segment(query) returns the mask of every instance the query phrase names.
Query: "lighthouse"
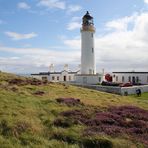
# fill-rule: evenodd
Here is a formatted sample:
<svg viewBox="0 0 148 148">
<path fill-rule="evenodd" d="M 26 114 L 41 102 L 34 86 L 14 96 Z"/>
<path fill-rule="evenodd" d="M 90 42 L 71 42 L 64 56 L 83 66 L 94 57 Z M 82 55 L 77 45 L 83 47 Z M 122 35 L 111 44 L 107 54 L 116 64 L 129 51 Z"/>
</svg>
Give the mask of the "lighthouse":
<svg viewBox="0 0 148 148">
<path fill-rule="evenodd" d="M 94 40 L 95 26 L 94 28 L 93 17 L 89 14 L 88 10 L 84 16 L 83 16 L 82 20 L 81 37 L 81 74 L 90 75 L 95 75 L 96 73 L 95 57 Z"/>
<path fill-rule="evenodd" d="M 96 73 L 95 53 L 94 42 L 95 27 L 94 26 L 93 17 L 89 14 L 88 10 L 84 16 L 83 15 L 82 22 L 82 26 L 80 30 L 81 32 L 81 67 L 80 74 L 76 74 L 75 77 L 75 83 L 88 85 L 101 83 L 103 79 L 103 78 L 102 74 Z"/>
</svg>

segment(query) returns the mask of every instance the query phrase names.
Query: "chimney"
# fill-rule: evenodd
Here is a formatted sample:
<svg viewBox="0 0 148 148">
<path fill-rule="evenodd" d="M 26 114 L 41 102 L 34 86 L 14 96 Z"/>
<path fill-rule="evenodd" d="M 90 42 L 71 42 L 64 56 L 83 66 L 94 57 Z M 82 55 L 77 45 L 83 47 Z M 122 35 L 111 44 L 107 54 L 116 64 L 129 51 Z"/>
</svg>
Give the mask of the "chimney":
<svg viewBox="0 0 148 148">
<path fill-rule="evenodd" d="M 49 72 L 55 72 L 54 68 L 54 64 L 51 64 L 49 67 Z"/>
<path fill-rule="evenodd" d="M 64 70 L 67 71 L 68 71 L 68 64 L 65 64 L 64 66 Z"/>
</svg>

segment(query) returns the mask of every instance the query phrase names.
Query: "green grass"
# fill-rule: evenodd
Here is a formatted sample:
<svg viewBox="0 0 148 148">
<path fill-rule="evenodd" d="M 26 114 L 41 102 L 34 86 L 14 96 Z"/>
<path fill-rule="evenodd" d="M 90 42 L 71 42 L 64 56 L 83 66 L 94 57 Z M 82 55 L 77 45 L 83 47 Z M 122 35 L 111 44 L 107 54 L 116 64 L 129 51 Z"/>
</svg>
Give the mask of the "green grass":
<svg viewBox="0 0 148 148">
<path fill-rule="evenodd" d="M 62 104 L 57 103 L 55 99 L 61 97 L 66 97 L 79 98 L 83 102 L 86 107 L 93 108 L 97 108 L 100 110 L 105 110 L 110 106 L 133 105 L 148 110 L 148 93 L 144 93 L 141 97 L 131 96 L 126 97 L 113 94 L 110 94 L 93 90 L 81 88 L 69 85 L 68 86 L 58 83 L 51 83 L 44 85 L 37 86 L 31 85 L 24 85 L 20 86 L 14 85 L 9 85 L 8 82 L 10 80 L 18 77 L 14 75 L 0 72 L 0 147 L 5 148 L 35 147 L 39 148 L 41 147 L 72 148 L 79 148 L 82 141 L 84 137 L 81 133 L 85 127 L 80 125 L 67 128 L 61 128 L 53 126 L 53 121 L 57 118 L 62 111 L 82 108 L 82 106 L 73 106 L 73 107 Z M 116 138 L 102 135 L 93 139 L 106 139 L 112 142 L 114 147 L 134 147 L 143 147 L 142 145 L 128 140 L 121 137 Z M 34 92 L 38 91 L 38 90 L 46 92 L 43 96 L 34 95 Z M 67 138 L 70 142 L 62 139 Z M 27 78 L 19 77 L 24 80 Z M 17 89 L 14 92 L 12 88 Z"/>
</svg>

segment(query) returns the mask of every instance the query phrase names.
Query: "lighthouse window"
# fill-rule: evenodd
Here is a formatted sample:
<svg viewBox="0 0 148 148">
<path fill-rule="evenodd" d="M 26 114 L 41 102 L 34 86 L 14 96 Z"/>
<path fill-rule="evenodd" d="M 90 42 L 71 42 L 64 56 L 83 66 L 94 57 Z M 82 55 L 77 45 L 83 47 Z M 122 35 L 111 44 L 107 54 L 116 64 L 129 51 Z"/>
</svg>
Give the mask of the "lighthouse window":
<svg viewBox="0 0 148 148">
<path fill-rule="evenodd" d="M 93 39 L 93 33 L 91 34 L 92 36 Z"/>
<path fill-rule="evenodd" d="M 92 48 L 92 54 L 94 52 L 94 48 Z"/>
</svg>

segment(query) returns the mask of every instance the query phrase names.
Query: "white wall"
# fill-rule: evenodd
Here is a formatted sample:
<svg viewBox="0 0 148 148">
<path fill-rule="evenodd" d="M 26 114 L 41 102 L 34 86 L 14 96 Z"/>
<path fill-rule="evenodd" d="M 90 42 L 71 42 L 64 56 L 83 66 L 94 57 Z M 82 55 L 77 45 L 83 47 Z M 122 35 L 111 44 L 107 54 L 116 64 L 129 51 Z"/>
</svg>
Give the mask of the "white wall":
<svg viewBox="0 0 148 148">
<path fill-rule="evenodd" d="M 81 74 L 96 74 L 95 56 L 94 41 L 94 32 L 92 31 L 83 31 L 82 29 L 81 34 Z"/>
<path fill-rule="evenodd" d="M 48 75 L 32 75 L 32 77 L 37 79 L 42 80 L 42 77 L 47 77 L 48 81 L 53 82 L 63 82 L 64 80 L 64 76 L 66 76 L 66 81 L 75 81 L 75 74 L 71 74 L 70 72 L 70 75 L 67 71 L 63 71 L 60 75 L 60 73 L 57 73 L 53 74 L 55 73 Z M 56 78 L 59 77 L 59 80 Z M 71 79 L 68 78 L 71 77 Z M 53 78 L 54 76 L 54 80 Z"/>
<path fill-rule="evenodd" d="M 49 75 L 31 75 L 32 78 L 36 78 L 37 79 L 42 80 L 42 77 L 47 77 L 48 82 L 50 80 Z"/>
<path fill-rule="evenodd" d="M 129 82 L 129 75 L 131 78 L 131 83 L 132 81 L 132 77 L 135 77 L 136 80 L 136 77 L 139 77 L 139 83 L 144 84 L 148 84 L 147 77 L 148 77 L 148 73 L 144 74 L 140 73 L 114 73 L 112 74 L 113 78 L 113 82 L 121 83 L 125 83 Z M 124 77 L 124 82 L 122 81 L 122 77 Z M 118 77 L 118 81 L 117 82 L 116 77 Z M 115 78 L 114 76 L 115 74 Z"/>
<path fill-rule="evenodd" d="M 76 83 L 81 84 L 95 84 L 103 82 L 102 81 L 102 76 L 96 75 L 77 75 L 75 77 L 76 79 Z M 99 81 L 99 76 L 101 79 L 101 81 Z"/>
</svg>

